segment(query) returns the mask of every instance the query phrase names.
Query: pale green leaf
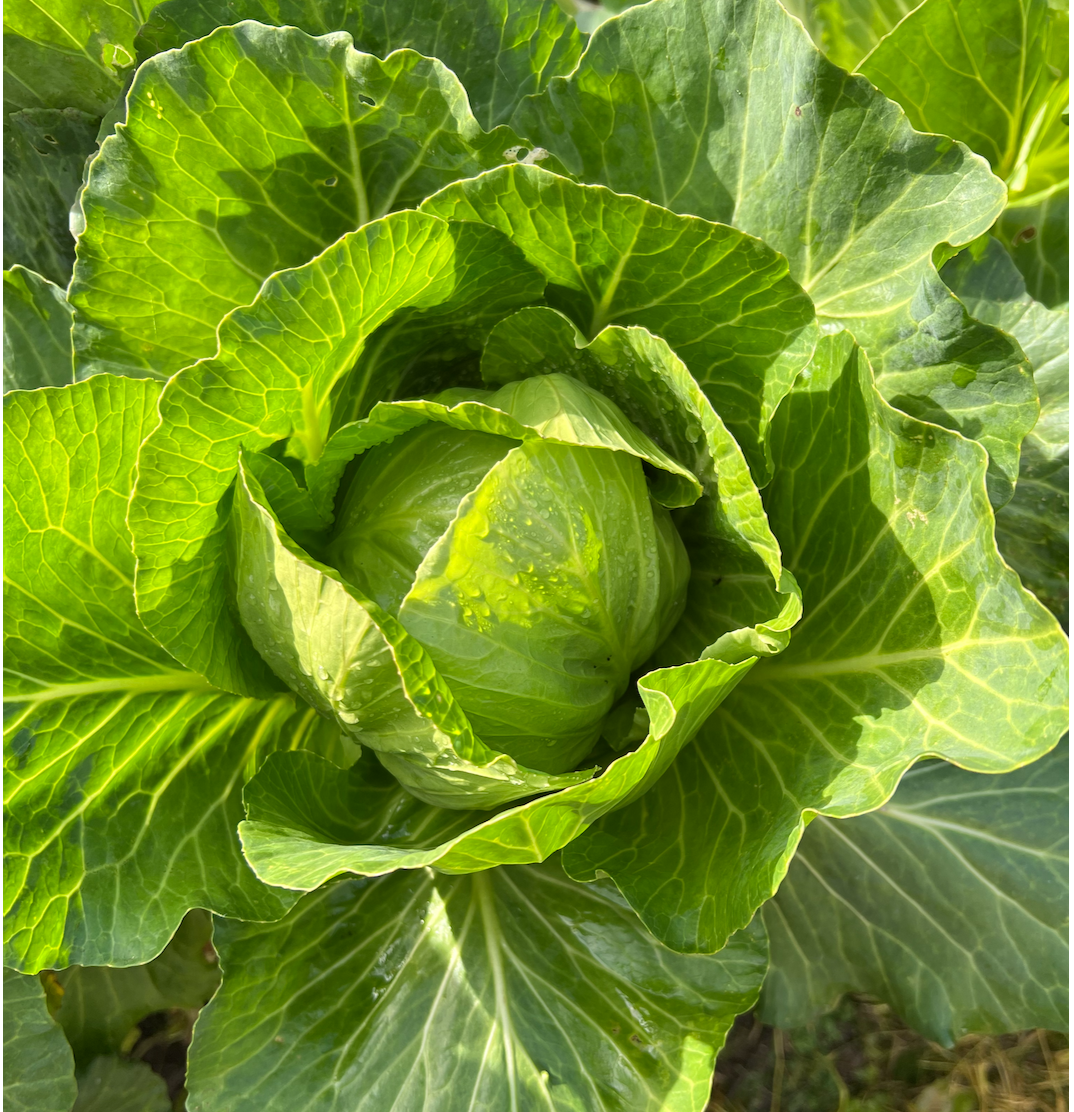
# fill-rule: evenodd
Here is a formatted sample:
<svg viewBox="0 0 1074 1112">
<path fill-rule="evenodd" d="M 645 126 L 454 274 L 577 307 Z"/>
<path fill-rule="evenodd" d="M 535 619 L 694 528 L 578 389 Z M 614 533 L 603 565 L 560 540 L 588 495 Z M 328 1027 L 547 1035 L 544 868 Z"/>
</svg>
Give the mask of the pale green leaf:
<svg viewBox="0 0 1074 1112">
<path fill-rule="evenodd" d="M 661 619 L 660 603 L 671 585 L 680 611 L 686 584 L 668 584 L 659 560 L 654 512 L 640 462 L 626 453 L 530 440 L 509 452 L 460 503 L 454 520 L 427 554 L 399 610 L 399 621 L 427 650 L 483 742 L 531 767 L 562 773 L 585 761 L 599 736 L 604 718 L 629 686 L 632 672 L 652 656 Z"/>
<path fill-rule="evenodd" d="M 589 343 L 568 317 L 549 308 L 533 306 L 505 318 L 491 332 L 482 355 L 481 373 L 492 384 L 514 381 L 527 375 L 569 374 L 611 399 L 642 430 L 699 478 L 707 495 L 693 516 L 705 520 L 704 556 L 723 568 L 754 572 L 762 566 L 772 579 L 763 585 L 763 576 L 752 576 L 768 605 L 782 574 L 779 547 L 771 532 L 762 505 L 740 449 L 709 400 L 666 341 L 639 327 L 608 326 Z M 743 612 L 732 610 L 728 626 L 712 632 L 704 648 L 720 633 L 749 624 Z M 691 530 L 681 514 L 676 519 L 680 532 Z M 699 546 L 692 556 L 697 561 L 703 552 Z"/>
<path fill-rule="evenodd" d="M 100 0 L 89 5 L 78 0 L 50 0 L 46 5 L 32 0 L 10 0 L 4 6 L 4 112 L 27 108 L 76 109 L 99 117 L 109 109 L 122 90 L 124 73 L 135 61 L 134 39 L 146 12 L 140 0 Z"/>
<path fill-rule="evenodd" d="M 231 608 L 234 588 L 224 555 L 228 506 L 219 506 L 235 476 L 239 446 L 259 451 L 287 437 L 308 462 L 318 460 L 331 427 L 334 389 L 343 385 L 368 341 L 380 326 L 431 313 L 456 320 L 472 332 L 475 350 L 497 318 L 540 296 L 543 280 L 499 234 L 478 225 L 450 225 L 419 212 L 392 214 L 349 235 L 308 265 L 270 278 L 253 306 L 233 312 L 221 325 L 219 354 L 173 377 L 160 398 L 162 422 L 143 447 L 130 520 L 139 559 L 137 585 L 139 613 L 149 629 L 174 655 L 224 689 L 263 695 L 278 687 Z M 406 380 L 378 377 L 375 364 L 366 366 L 357 390 L 377 399 L 408 392 Z"/>
<path fill-rule="evenodd" d="M 8 964 L 30 970 L 71 963 L 124 965 L 144 962 L 160 952 L 189 907 L 203 906 L 222 913 L 271 918 L 284 912 L 289 900 L 261 886 L 244 863 L 235 834 L 242 784 L 262 752 L 280 744 L 319 744 L 314 711 L 296 711 L 290 695 L 264 704 L 213 691 L 200 676 L 184 670 L 148 636 L 134 611 L 134 561 L 125 517 L 138 445 L 156 422 L 157 385 L 147 381 L 99 376 L 64 389 L 15 392 L 5 398 L 5 866 L 5 944 Z"/>
<path fill-rule="evenodd" d="M 967 772 L 940 761 L 924 762 L 908 772 L 891 801 L 873 814 L 847 820 L 817 818 L 807 830 L 777 894 L 763 909 L 772 947 L 772 966 L 765 984 L 762 1015 L 767 1023 L 799 1027 L 849 989 L 878 996 L 919 1033 L 948 1046 L 967 1033 L 1002 1033 L 1034 1027 L 1066 1030 L 1068 1005 L 1068 764 L 1066 744 L 1021 770 L 993 777 Z"/>
<path fill-rule="evenodd" d="M 742 933 L 714 958 L 672 954 L 652 940 L 611 884 L 576 885 L 550 863 L 450 879 L 429 870 L 331 885 L 304 899 L 284 921 L 270 928 L 228 922 L 216 930 L 226 984 L 198 1021 L 187 1080 L 192 1112 L 379 1111 L 600 1108 L 625 1112 L 700 1112 L 707 1104 L 714 1058 L 735 1015 L 751 1005 L 765 967 L 764 937 L 758 925 Z"/>
<path fill-rule="evenodd" d="M 787 256 L 792 276 L 813 299 L 821 323 L 849 328 L 869 354 L 884 398 L 911 414 L 963 432 L 984 444 L 990 454 L 992 495 L 998 505 L 1009 499 L 1017 473 L 1019 444 L 1036 417 L 1036 398 L 1021 352 L 1002 332 L 971 320 L 937 276 L 931 255 L 938 243 L 965 244 L 988 229 L 1002 209 L 1006 192 L 984 161 L 950 139 L 915 133 L 903 112 L 860 77 L 851 77 L 817 52 L 798 22 L 774 0 L 660 0 L 628 11 L 597 28 L 576 71 L 520 106 L 513 124 L 559 158 L 570 173 L 676 210 L 739 227 Z M 689 357 L 664 329 L 656 328 L 689 363 Z"/>
<path fill-rule="evenodd" d="M 127 1060 L 114 1055 L 96 1058 L 78 1081 L 78 1097 L 71 1112 L 172 1112 L 173 1107 L 165 1080 L 153 1071 L 146 1062 Z"/>
<path fill-rule="evenodd" d="M 1024 590 L 998 557 L 984 484 L 986 461 L 981 447 L 941 428 L 916 422 L 883 403 L 867 365 L 846 334 L 824 338 L 813 363 L 775 417 L 772 441 L 776 477 L 765 493 L 765 505 L 788 566 L 801 585 L 805 615 L 782 655 L 759 662 L 678 758 L 670 771 L 642 800 L 603 819 L 564 852 L 567 871 L 583 879 L 600 869 L 611 876 L 656 935 L 679 949 L 713 951 L 774 892 L 798 841 L 808 811 L 842 818 L 878 807 L 890 796 L 906 768 L 922 755 L 936 754 L 979 772 L 1005 772 L 1052 748 L 1066 727 L 1066 641 L 1054 618 Z"/>
<path fill-rule="evenodd" d="M 475 0 L 462 4 L 449 0 L 411 0 L 404 4 L 386 0 L 168 0 L 155 7 L 137 39 L 140 60 L 208 34 L 216 27 L 253 19 L 265 24 L 295 26 L 312 35 L 344 30 L 352 35 L 357 49 L 383 57 L 405 47 L 438 59 L 456 73 L 464 85 L 476 118 L 486 130 L 507 120 L 523 96 L 542 91 L 551 76 L 572 71 L 582 50 L 582 37 L 554 0 Z"/>
<path fill-rule="evenodd" d="M 517 376 L 495 392 L 451 389 L 436 397 L 376 404 L 367 418 L 336 429 L 319 460 L 306 471 L 312 497 L 327 513 L 344 469 L 357 454 L 417 427 L 428 419 L 456 428 L 519 441 L 538 441 L 627 452 L 656 469 L 650 481 L 656 501 L 672 509 L 692 505 L 702 492 L 699 481 L 685 467 L 631 423 L 607 397 L 573 377 L 558 373 L 546 362 L 537 377 Z M 505 454 L 508 444 L 501 453 L 492 452 L 485 470 Z M 548 310 L 534 309 L 535 320 L 541 320 Z M 573 330 L 568 321 L 553 312 L 553 316 Z M 515 314 L 529 320 L 529 313 Z"/>
<path fill-rule="evenodd" d="M 593 821 L 645 792 L 662 774 L 718 704 L 735 687 L 753 664 L 753 659 L 732 665 L 710 659 L 651 673 L 637 682 L 649 719 L 648 735 L 638 748 L 614 760 L 596 777 L 496 814 L 448 811 L 422 804 L 367 758 L 345 771 L 311 753 L 294 753 L 271 756 L 247 789 L 248 820 L 239 827 L 245 853 L 256 873 L 269 884 L 308 891 L 342 872 L 370 875 L 434 865 L 442 872 L 467 873 L 497 865 L 539 862 L 572 840 Z"/>
<path fill-rule="evenodd" d="M 69 214 L 81 185 L 85 159 L 95 151 L 99 120 L 85 113 L 72 108 L 28 110 L 8 115 L 4 122 L 4 268 L 22 265 L 65 287 L 70 280 L 76 245 L 70 231 Z"/>
<path fill-rule="evenodd" d="M 547 301 L 568 316 L 591 341 L 609 324 L 639 325 L 664 338 L 704 389 L 743 448 L 756 474 L 765 474 L 763 445 L 772 414 L 811 353 L 815 338 L 810 301 L 787 273 L 786 261 L 762 243 L 731 228 L 675 214 L 634 197 L 619 196 L 606 189 L 582 186 L 536 167 L 513 166 L 453 185 L 423 203 L 422 209 L 448 219 L 484 221 L 508 235 L 548 280 Z"/>
<path fill-rule="evenodd" d="M 52 1013 L 63 1029 L 80 1070 L 87 1069 L 98 1056 L 116 1054 L 129 1048 L 123 1044 L 134 1026 L 153 1013 L 175 1008 L 200 1009 L 210 998 L 220 982 L 219 966 L 211 945 L 212 921 L 207 912 L 197 909 L 188 913 L 164 951 L 147 964 L 123 968 L 104 966 L 71 966 L 50 975 L 57 988 L 58 1005 Z"/>
<path fill-rule="evenodd" d="M 997 513 L 996 528 L 1000 551 L 1026 584 L 1066 627 L 1069 607 L 1069 310 L 1049 310 L 1028 295 L 1024 281 L 1000 243 L 989 237 L 973 245 L 943 267 L 943 277 L 975 317 L 1004 329 L 1016 337 L 1032 364 L 1042 406 L 1039 420 L 1022 444 L 1019 481 L 1013 499 Z"/>
<path fill-rule="evenodd" d="M 294 28 L 273 28 L 249 21 L 150 59 L 140 67 L 127 98 L 126 119 L 103 144 L 91 167 L 81 204 L 85 219 L 69 298 L 79 312 L 75 358 L 85 370 L 152 373 L 163 378 L 216 350 L 216 327 L 229 310 L 252 301 L 269 274 L 306 263 L 345 233 L 392 210 L 409 207 L 453 180 L 500 164 L 518 139 L 505 128 L 486 134 L 473 117 L 460 81 L 441 62 L 401 50 L 385 61 L 354 51 L 349 34 L 338 32 L 315 39 Z"/>
<path fill-rule="evenodd" d="M 14 389 L 28 390 L 46 386 L 62 386 L 73 382 L 74 370 L 71 336 L 72 311 L 61 289 L 35 272 L 18 265 L 3 273 L 4 306 L 3 368 L 5 393 Z"/>
<path fill-rule="evenodd" d="M 5 1112 L 69 1112 L 76 1095 L 73 1056 L 62 1030 L 49 1014 L 44 990 L 37 976 L 23 975 L 5 967 L 3 986 L 3 1017 L 4 1039 L 3 1068 L 3 1100 Z"/>
<path fill-rule="evenodd" d="M 508 801 L 588 779 L 589 772 L 552 777 L 518 765 L 506 755 L 489 750 L 475 735 L 451 688 L 438 673 L 427 650 L 395 618 L 342 580 L 336 571 L 313 560 L 288 537 L 265 502 L 264 493 L 240 461 L 234 509 L 232 546 L 238 583 L 238 612 L 256 650 L 286 684 L 327 717 L 333 717 L 353 742 L 375 748 L 400 781 L 416 796 L 444 807 L 492 809 Z"/>
</svg>

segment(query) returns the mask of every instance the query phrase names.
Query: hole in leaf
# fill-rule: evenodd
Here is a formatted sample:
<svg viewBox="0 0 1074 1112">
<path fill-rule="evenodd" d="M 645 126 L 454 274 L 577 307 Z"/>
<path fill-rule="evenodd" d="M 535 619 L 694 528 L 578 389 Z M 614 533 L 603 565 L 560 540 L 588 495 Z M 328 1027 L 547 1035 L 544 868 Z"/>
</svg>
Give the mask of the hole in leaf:
<svg viewBox="0 0 1074 1112">
<path fill-rule="evenodd" d="M 1033 226 L 1027 226 L 1019 231 L 1012 239 L 1012 244 L 1017 245 L 1028 242 L 1035 238 L 1037 234 L 1037 229 Z"/>
<path fill-rule="evenodd" d="M 368 106 L 375 106 L 376 102 L 373 98 L 363 94 L 359 94 L 358 97 L 359 102 Z"/>
</svg>

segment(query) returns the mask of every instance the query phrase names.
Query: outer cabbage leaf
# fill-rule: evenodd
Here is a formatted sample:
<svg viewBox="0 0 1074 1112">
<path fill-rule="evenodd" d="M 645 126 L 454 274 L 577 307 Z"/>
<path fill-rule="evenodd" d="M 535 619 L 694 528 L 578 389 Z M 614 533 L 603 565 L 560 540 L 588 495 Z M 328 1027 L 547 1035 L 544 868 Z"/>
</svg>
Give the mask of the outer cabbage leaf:
<svg viewBox="0 0 1074 1112">
<path fill-rule="evenodd" d="M 295 26 L 313 36 L 341 30 L 351 34 L 357 49 L 382 57 L 405 47 L 438 59 L 456 73 L 465 87 L 475 116 L 485 130 L 506 122 L 522 97 L 543 90 L 551 76 L 572 71 L 581 53 L 583 38 L 555 0 L 475 0 L 461 5 L 450 0 L 413 0 L 405 4 L 384 0 L 167 0 L 154 8 L 137 38 L 139 61 L 208 34 L 216 27 L 252 19 L 268 25 Z"/>
<path fill-rule="evenodd" d="M 1069 187 L 1064 187 L 1038 200 L 1009 206 L 997 222 L 995 233 L 1008 249 L 1023 275 L 1031 292 L 1046 305 L 1058 307 L 1066 303 L 1069 297 Z"/>
<path fill-rule="evenodd" d="M 991 458 L 990 491 L 997 505 L 1009 499 L 1017 473 L 1019 444 L 1036 418 L 1036 394 L 1021 351 L 1003 332 L 972 320 L 937 275 L 931 256 L 938 243 L 965 244 L 988 229 L 1002 209 L 1006 194 L 983 160 L 947 138 L 917 134 L 902 111 L 860 77 L 850 77 L 817 52 L 799 24 L 774 0 L 669 0 L 632 9 L 597 28 L 576 71 L 519 107 L 513 125 L 553 153 L 572 174 L 674 209 L 741 228 L 787 256 L 791 275 L 811 296 L 821 322 L 850 329 L 875 363 L 878 385 L 887 400 L 913 415 L 963 432 L 984 444 Z"/>
<path fill-rule="evenodd" d="M 189 1066 L 190 1107 L 201 1112 L 294 1109 L 429 1110 L 533 1108 L 701 1111 L 707 1104 L 714 1058 L 735 1015 L 752 1004 L 765 968 L 765 945 L 759 924 L 738 934 L 721 954 L 712 957 L 674 956 L 654 941 L 610 884 L 575 885 L 552 863 L 450 879 L 429 870 L 330 885 L 307 897 L 278 925 L 268 928 L 229 922 L 218 926 L 217 940 L 226 974 L 224 986 L 198 1022 Z"/>
<path fill-rule="evenodd" d="M 634 197 L 618 195 L 604 188 L 580 185 L 536 167 L 513 166 L 455 184 L 422 204 L 423 210 L 448 219 L 483 221 L 507 234 L 548 280 L 547 301 L 568 316 L 591 341 L 609 324 L 636 324 L 663 338 L 686 363 L 744 449 L 756 475 L 765 476 L 764 444 L 771 416 L 811 354 L 816 339 L 811 302 L 788 275 L 786 261 L 762 243 L 731 228 L 695 218 L 680 216 Z"/>
<path fill-rule="evenodd" d="M 10 0 L 4 7 L 4 112 L 27 108 L 76 109 L 99 117 L 108 110 L 122 89 L 124 71 L 135 62 L 134 38 L 145 16 L 140 0 L 109 0 L 88 5 L 77 0 L 51 0 L 46 6 L 31 0 Z"/>
<path fill-rule="evenodd" d="M 1069 522 L 1069 310 L 1049 310 L 1028 295 L 1024 281 L 1001 245 L 995 239 L 984 238 L 946 264 L 941 274 L 974 316 L 1014 334 L 1030 359 L 1041 400 L 1041 416 L 1022 444 L 1019 481 L 1013 500 L 997 513 L 996 528 L 1000 551 L 1030 589 L 1067 627 L 1069 608 Z"/>
<path fill-rule="evenodd" d="M 20 264 L 41 273 L 44 277 L 65 287 L 70 280 L 76 246 L 69 227 L 70 210 L 80 188 L 86 158 L 95 151 L 99 121 L 94 117 L 71 108 L 30 110 L 10 114 L 4 122 L 4 268 Z"/>
<path fill-rule="evenodd" d="M 53 997 L 53 1015 L 63 1029 L 80 1071 L 87 1069 L 97 1057 L 122 1053 L 130 1044 L 124 1044 L 133 1027 L 153 1013 L 173 1008 L 200 1009 L 214 993 L 220 982 L 219 966 L 211 945 L 212 921 L 207 913 L 198 909 L 189 912 L 162 953 L 147 964 L 123 968 L 100 966 L 73 966 L 48 974 L 48 988 Z"/>
<path fill-rule="evenodd" d="M 148 1063 L 110 1055 L 96 1058 L 78 1080 L 78 1098 L 70 1112 L 171 1112 L 173 1107 L 164 1078 L 152 1070 Z"/>
<path fill-rule="evenodd" d="M 263 888 L 244 863 L 235 834 L 242 784 L 263 752 L 278 744 L 306 744 L 333 754 L 332 740 L 312 710 L 296 711 L 290 695 L 263 704 L 213 691 L 199 675 L 184 670 L 150 638 L 135 614 L 132 586 L 135 565 L 125 518 L 138 445 L 156 421 L 157 386 L 147 381 L 98 376 L 77 386 L 8 394 L 5 407 L 5 705 L 5 932 L 7 964 L 29 970 L 72 963 L 125 965 L 144 962 L 159 952 L 192 905 L 253 918 L 276 918 L 290 905 L 286 895 Z"/>
<path fill-rule="evenodd" d="M 988 159 L 995 173 L 1008 184 L 1009 204 L 998 231 L 1010 247 L 1034 297 L 1050 306 L 1068 300 L 1068 257 L 1069 127 L 1063 116 L 1068 107 L 1068 12 L 1043 0 L 926 0 L 879 42 L 859 68 L 881 91 L 902 105 L 915 129 L 951 135 Z"/>
<path fill-rule="evenodd" d="M 4 393 L 16 389 L 30 390 L 45 386 L 62 386 L 73 382 L 74 370 L 71 334 L 72 312 L 62 289 L 35 272 L 17 265 L 3 274 L 4 303 L 3 308 L 4 325 L 3 352 Z"/>
<path fill-rule="evenodd" d="M 37 976 L 24 975 L 5 968 L 3 986 L 4 1007 L 3 1100 L 7 1112 L 69 1112 L 76 1095 L 73 1056 L 62 1030 L 49 1013 L 44 990 Z"/>
<path fill-rule="evenodd" d="M 884 35 L 888 34 L 917 5 L 914 0 L 783 0 L 783 6 L 803 22 L 817 46 L 835 63 L 849 72 L 855 71 L 861 61 Z"/>
<path fill-rule="evenodd" d="M 251 302 L 269 274 L 307 262 L 345 233 L 394 209 L 410 207 L 449 182 L 499 164 L 518 139 L 505 128 L 486 134 L 471 115 L 463 86 L 441 62 L 401 50 L 385 61 L 355 51 L 346 32 L 313 38 L 294 28 L 270 28 L 249 21 L 150 59 L 140 68 L 128 95 L 126 119 L 105 142 L 91 167 L 81 204 L 85 219 L 69 298 L 79 312 L 75 355 L 84 375 L 94 370 L 165 377 L 215 350 L 217 325 L 230 309 Z"/>
<path fill-rule="evenodd" d="M 234 478 L 240 445 L 256 452 L 290 436 L 293 452 L 309 463 L 319 458 L 330 430 L 334 394 L 352 370 L 372 400 L 390 396 L 400 385 L 391 367 L 386 378 L 375 363 L 363 365 L 360 356 L 375 329 L 390 321 L 395 328 L 425 314 L 453 320 L 478 350 L 489 327 L 505 313 L 540 296 L 544 281 L 500 235 L 482 226 L 447 223 L 421 213 L 403 211 L 349 234 L 307 266 L 273 276 L 253 306 L 233 312 L 221 325 L 219 353 L 172 378 L 160 398 L 161 424 L 142 449 L 130 520 L 138 556 L 137 588 L 139 613 L 149 629 L 177 657 L 227 690 L 264 695 L 280 686 L 257 654 L 233 610 L 233 589 L 225 553 L 228 500 L 222 502 Z"/>
<path fill-rule="evenodd" d="M 907 773 L 891 801 L 873 814 L 843 821 L 817 818 L 808 829 L 775 898 L 763 908 L 772 948 L 772 967 L 764 985 L 763 1020 L 788 1027 L 803 1024 L 849 989 L 879 996 L 920 1033 L 947 1046 L 966 1033 L 1000 1033 L 1032 1027 L 1066 1030 L 1068 1009 L 1068 757 L 1066 745 L 1019 771 L 991 777 L 970 773 L 938 761 L 922 763 Z"/>
<path fill-rule="evenodd" d="M 986 463 L 981 447 L 953 433 L 906 417 L 883 402 L 864 359 L 846 334 L 824 338 L 813 363 L 777 414 L 772 435 L 775 476 L 764 501 L 787 564 L 801 584 L 805 616 L 781 656 L 760 661 L 648 795 L 596 824 L 564 852 L 565 868 L 580 880 L 607 872 L 656 935 L 676 949 L 714 951 L 775 891 L 798 842 L 809 811 L 841 818 L 878 807 L 891 795 L 905 769 L 922 755 L 938 755 L 977 772 L 1002 772 L 1020 766 L 1051 748 L 1065 729 L 1067 649 L 1060 627 L 999 560 L 983 481 Z"/>
</svg>

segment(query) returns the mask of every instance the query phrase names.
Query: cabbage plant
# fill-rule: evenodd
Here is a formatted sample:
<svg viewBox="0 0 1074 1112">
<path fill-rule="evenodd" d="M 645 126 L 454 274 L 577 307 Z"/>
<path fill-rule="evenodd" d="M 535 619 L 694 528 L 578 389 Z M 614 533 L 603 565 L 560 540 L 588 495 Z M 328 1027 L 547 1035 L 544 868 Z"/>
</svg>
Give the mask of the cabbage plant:
<svg viewBox="0 0 1074 1112">
<path fill-rule="evenodd" d="M 931 1038 L 1065 1023 L 1061 855 L 1067 648 L 1061 626 L 996 549 L 996 513 L 1018 504 L 1023 440 L 1059 444 L 1060 424 L 1037 425 L 1045 379 L 1063 361 L 1055 312 L 1033 299 L 993 230 L 1009 195 L 987 160 L 827 59 L 777 0 L 654 0 L 583 32 L 552 0 L 167 1 L 155 7 L 59 4 L 51 19 L 15 0 L 5 10 L 13 231 L 5 234 L 6 961 L 13 1107 L 69 1109 L 77 1073 L 80 1097 L 140 1085 L 160 1104 L 159 1079 L 122 1057 L 131 1025 L 167 1007 L 200 1007 L 185 1079 L 190 1109 L 704 1109 L 716 1055 L 734 1018 L 757 1004 L 778 1022 L 801 1022 L 849 988 L 879 992 Z M 1019 569 L 1040 590 L 1036 551 Z"/>
</svg>

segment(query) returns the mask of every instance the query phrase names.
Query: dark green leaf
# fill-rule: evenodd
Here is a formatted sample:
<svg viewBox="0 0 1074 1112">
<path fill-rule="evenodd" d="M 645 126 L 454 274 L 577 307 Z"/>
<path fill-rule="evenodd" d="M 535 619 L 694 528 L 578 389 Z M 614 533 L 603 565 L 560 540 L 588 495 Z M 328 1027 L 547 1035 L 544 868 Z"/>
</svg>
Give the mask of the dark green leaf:
<svg viewBox="0 0 1074 1112">
<path fill-rule="evenodd" d="M 765 944 L 758 926 L 741 933 L 714 958 L 672 955 L 652 940 L 611 884 L 576 885 L 548 863 L 450 879 L 429 870 L 334 884 L 308 897 L 277 927 L 222 923 L 217 933 L 226 984 L 197 1025 L 188 1078 L 191 1112 L 378 1110 L 532 1109 L 700 1110 L 707 1104 L 713 1059 L 735 1015 L 750 1006 L 765 968 Z"/>
<path fill-rule="evenodd" d="M 154 1072 L 146 1062 L 131 1061 L 114 1056 L 96 1058 L 78 1081 L 78 1098 L 71 1112 L 172 1112 L 173 1107 L 164 1079 Z"/>
<path fill-rule="evenodd" d="M 1069 555 L 1069 310 L 1048 310 L 1027 294 L 1024 281 L 1001 245 L 992 238 L 977 242 L 946 265 L 942 273 L 947 282 L 975 317 L 1009 331 L 1020 343 L 1033 366 L 1041 404 L 1040 418 L 1022 445 L 1019 481 L 1013 499 L 997 513 L 996 528 L 1000 551 L 1026 584 L 1066 627 L 1069 607 L 1068 559 Z"/>
<path fill-rule="evenodd" d="M 772 945 L 772 968 L 764 986 L 764 1021 L 784 1026 L 802 1025 L 848 990 L 876 994 L 923 1035 L 949 1046 L 966 1033 L 1003 1033 L 1031 1027 L 1066 1029 L 1068 1001 L 1068 764 L 1066 744 L 1019 771 L 997 776 L 975 774 L 938 761 L 924 762 L 908 772 L 891 801 L 873 814 L 841 821 L 819 817 L 809 827 L 776 896 L 763 910 Z"/>
<path fill-rule="evenodd" d="M 58 987 L 59 1005 L 53 1015 L 62 1027 L 81 1071 L 87 1069 L 98 1056 L 118 1053 L 129 1048 L 124 1043 L 132 1028 L 151 1014 L 173 1008 L 199 1009 L 209 1000 L 221 981 L 217 960 L 211 944 L 213 922 L 207 913 L 199 909 L 188 913 L 164 951 L 147 964 L 121 968 L 102 966 L 72 966 L 52 974 Z"/>
<path fill-rule="evenodd" d="M 46 6 L 33 0 L 10 0 L 4 6 L 4 113 L 25 108 L 76 109 L 98 117 L 108 111 L 121 91 L 124 71 L 134 63 L 134 38 L 145 16 L 140 0 L 107 0 L 90 4 L 75 0 L 50 0 Z"/>
<path fill-rule="evenodd" d="M 16 266 L 3 274 L 4 303 L 3 307 L 4 327 L 3 354 L 4 392 L 17 389 L 30 390 L 46 386 L 63 386 L 73 382 L 74 371 L 71 334 L 72 311 L 61 289 L 33 271 Z"/>
<path fill-rule="evenodd" d="M 70 280 L 76 246 L 70 230 L 69 213 L 81 186 L 85 160 L 95 151 L 99 119 L 69 107 L 63 110 L 47 109 L 19 111 L 4 118 L 4 268 L 22 265 L 65 287 Z"/>
<path fill-rule="evenodd" d="M 996 234 L 1007 247 L 1026 281 L 1029 293 L 1046 306 L 1062 307 L 1069 299 L 1069 188 L 1063 188 L 1035 203 L 1008 207 L 997 222 Z"/>
<path fill-rule="evenodd" d="M 49 1014 L 44 990 L 37 976 L 22 975 L 5 967 L 3 987 L 4 1007 L 3 1100 L 5 1112 L 69 1112 L 76 1095 L 73 1057 L 62 1030 Z"/>
<path fill-rule="evenodd" d="M 208 34 L 216 27 L 252 18 L 266 24 L 295 26 L 314 36 L 338 30 L 352 34 L 356 49 L 385 57 L 392 51 L 405 48 L 439 59 L 456 73 L 465 87 L 475 116 L 486 130 L 506 121 L 522 98 L 543 89 L 552 75 L 571 72 L 581 52 L 583 39 L 554 0 L 473 0 L 464 4 L 449 0 L 412 0 L 404 4 L 387 0 L 167 0 L 154 8 L 137 41 L 140 60 Z"/>
</svg>

